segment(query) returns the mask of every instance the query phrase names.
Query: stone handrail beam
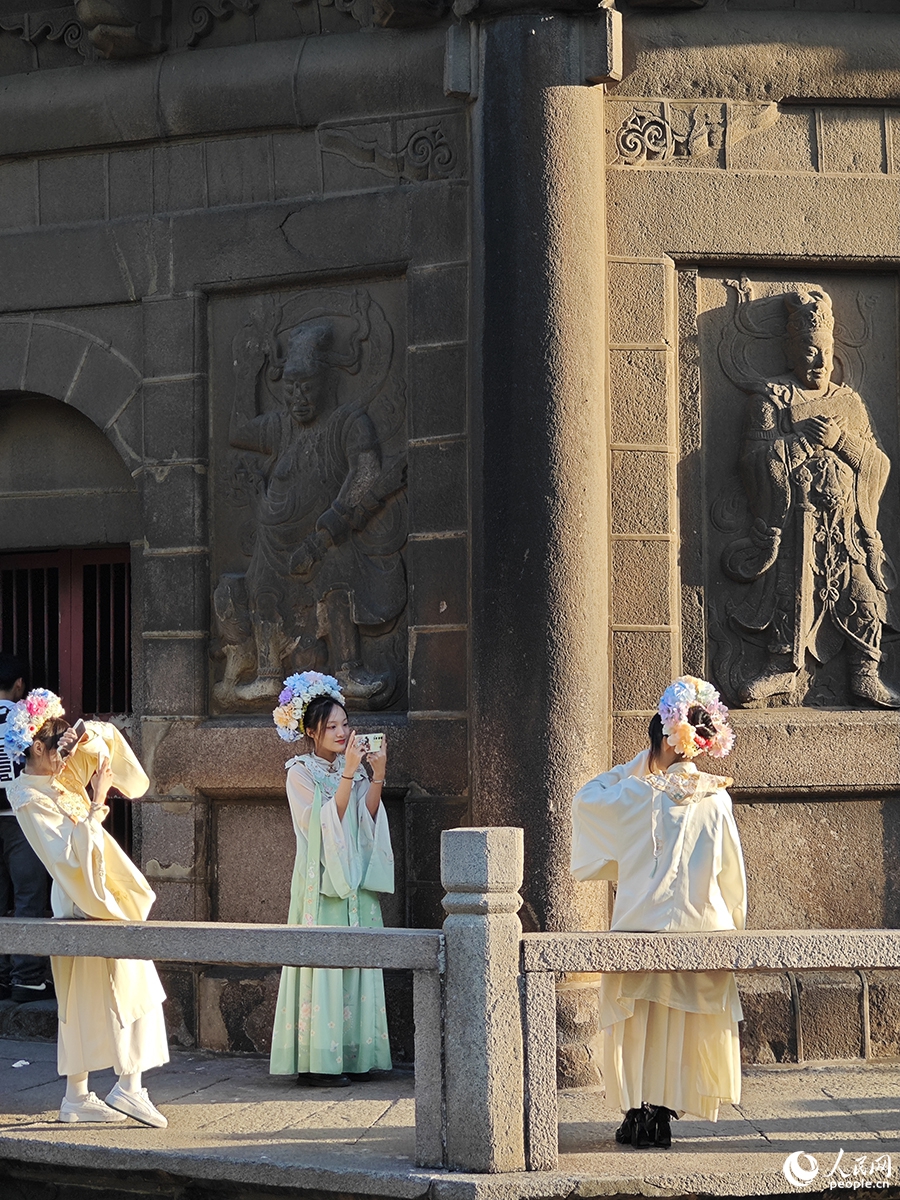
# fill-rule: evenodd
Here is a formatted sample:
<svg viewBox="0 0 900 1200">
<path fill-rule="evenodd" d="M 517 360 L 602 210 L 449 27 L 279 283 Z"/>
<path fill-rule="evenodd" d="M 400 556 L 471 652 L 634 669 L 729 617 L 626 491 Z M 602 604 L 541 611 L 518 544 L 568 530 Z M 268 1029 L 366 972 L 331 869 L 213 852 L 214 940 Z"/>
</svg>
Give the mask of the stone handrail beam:
<svg viewBox="0 0 900 1200">
<path fill-rule="evenodd" d="M 415 1080 L 416 1159 L 419 1166 L 441 1166 L 445 1156 L 446 1129 L 443 1113 L 442 1040 L 443 976 L 445 965 L 444 934 L 439 930 L 349 928 L 195 922 L 18 919 L 0 919 L 0 953 L 143 959 L 172 962 L 228 963 L 233 965 L 403 969 L 412 971 L 416 1069 Z"/>
<path fill-rule="evenodd" d="M 436 972 L 443 968 L 443 935 L 440 930 L 316 928 L 277 925 L 155 921 L 137 922 L 31 919 L 0 919 L 0 953 L 143 959 L 174 962 L 248 964 L 264 966 L 292 965 L 325 968 L 348 967 L 395 969 Z"/>
<path fill-rule="evenodd" d="M 522 956 L 526 1066 L 525 1118 L 528 1150 L 527 1163 L 529 1170 L 555 1170 L 558 1166 L 556 1068 L 556 1004 L 555 985 L 556 973 L 595 972 L 720 970 L 797 972 L 842 969 L 900 969 L 900 930 L 886 929 L 839 930 L 723 931 L 696 933 L 587 932 L 523 935 Z"/>
<path fill-rule="evenodd" d="M 900 930 L 887 929 L 857 930 L 731 931 L 680 933 L 585 932 L 552 934 L 526 934 L 523 938 L 523 969 L 527 972 L 587 972 L 723 970 L 746 971 L 801 971 L 848 969 L 900 969 Z"/>
<path fill-rule="evenodd" d="M 716 970 L 797 972 L 842 969 L 900 969 L 900 929 L 733 931 L 694 933 L 583 932 L 522 935 L 518 912 L 523 875 L 523 832 L 520 828 L 469 827 L 441 833 L 441 873 L 447 917 L 442 930 L 372 929 L 194 922 L 0 919 L 0 953 L 150 959 L 181 962 L 399 969 L 412 971 L 415 1038 L 416 1164 L 485 1174 L 558 1169 L 556 982 L 558 973 Z"/>
</svg>

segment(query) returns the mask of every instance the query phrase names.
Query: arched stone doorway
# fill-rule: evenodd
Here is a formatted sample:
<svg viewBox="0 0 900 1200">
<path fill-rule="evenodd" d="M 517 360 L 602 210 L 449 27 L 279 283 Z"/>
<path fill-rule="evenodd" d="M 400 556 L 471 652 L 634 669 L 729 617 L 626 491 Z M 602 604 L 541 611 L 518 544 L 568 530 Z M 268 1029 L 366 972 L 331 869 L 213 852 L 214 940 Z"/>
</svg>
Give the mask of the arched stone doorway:
<svg viewBox="0 0 900 1200">
<path fill-rule="evenodd" d="M 0 444 L 6 452 L 0 455 L 0 645 L 29 659 L 33 683 L 60 691 L 70 715 L 110 715 L 127 720 L 132 710 L 131 546 L 141 538 L 142 523 L 139 492 L 133 471 L 140 462 L 140 437 L 126 437 L 122 430 L 139 412 L 132 404 L 140 385 L 140 373 L 113 350 L 88 335 L 53 322 L 12 319 L 0 324 Z M 125 804 L 113 807 L 112 830 L 126 846 L 130 843 L 130 812 Z"/>
</svg>

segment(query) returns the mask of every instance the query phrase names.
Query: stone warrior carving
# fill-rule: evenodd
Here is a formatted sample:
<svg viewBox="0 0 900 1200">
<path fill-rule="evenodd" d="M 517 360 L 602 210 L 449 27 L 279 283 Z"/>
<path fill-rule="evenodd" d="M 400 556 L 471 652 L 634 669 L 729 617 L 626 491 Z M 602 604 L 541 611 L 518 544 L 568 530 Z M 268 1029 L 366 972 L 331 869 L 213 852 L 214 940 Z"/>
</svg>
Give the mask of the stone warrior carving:
<svg viewBox="0 0 900 1200">
<path fill-rule="evenodd" d="M 887 619 L 887 595 L 896 581 L 877 528 L 879 505 L 891 464 L 876 443 L 864 402 L 853 389 L 831 382 L 834 348 L 834 321 L 830 297 L 821 289 L 810 287 L 783 296 L 788 313 L 786 351 L 791 374 L 767 381 L 749 401 L 741 451 L 741 472 L 753 520 L 749 534 L 727 545 L 721 562 L 727 576 L 750 587 L 747 596 L 729 615 L 733 626 L 767 637 L 768 660 L 759 674 L 742 685 L 739 699 L 755 702 L 792 689 L 809 653 L 820 665 L 828 662 L 846 645 L 850 667 L 850 690 L 855 696 L 885 707 L 900 707 L 900 696 L 879 678 L 882 633 Z"/>
<path fill-rule="evenodd" d="M 331 295 L 296 324 L 275 331 L 281 313 L 250 322 L 234 340 L 235 388 L 230 427 L 231 446 L 265 458 L 256 460 L 255 521 L 251 559 L 245 575 L 223 575 L 213 597 L 226 675 L 215 687 L 216 700 L 224 706 L 256 706 L 273 702 L 286 669 L 318 668 L 336 676 L 349 703 L 379 709 L 391 701 L 397 673 L 383 660 L 374 666 L 364 663 L 361 630 L 371 637 L 389 633 L 407 604 L 405 567 L 400 552 L 406 538 L 404 454 L 386 455 L 368 406 L 384 382 L 392 357 L 392 335 L 383 313 L 362 288 Z M 259 412 L 260 379 L 276 383 L 281 407 L 273 412 Z M 362 376 L 355 396 L 340 403 L 340 390 L 353 376 Z M 393 433 L 404 420 L 394 405 Z"/>
</svg>

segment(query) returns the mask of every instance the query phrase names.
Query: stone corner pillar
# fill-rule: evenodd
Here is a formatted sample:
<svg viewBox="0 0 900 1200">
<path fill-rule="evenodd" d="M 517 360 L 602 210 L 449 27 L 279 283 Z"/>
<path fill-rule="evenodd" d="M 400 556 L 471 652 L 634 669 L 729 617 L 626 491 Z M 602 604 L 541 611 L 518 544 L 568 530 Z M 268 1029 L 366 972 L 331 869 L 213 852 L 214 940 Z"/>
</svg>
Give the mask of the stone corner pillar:
<svg viewBox="0 0 900 1200">
<path fill-rule="evenodd" d="M 608 73 L 605 12 L 591 19 L 558 12 L 549 18 L 523 12 L 484 22 L 479 35 L 480 75 L 473 115 L 475 142 L 474 246 L 481 248 L 474 273 L 472 313 L 475 354 L 471 427 L 472 563 L 472 822 L 524 827 L 527 868 L 522 919 L 527 929 L 547 931 L 601 927 L 607 889 L 576 884 L 569 873 L 570 807 L 573 794 L 585 780 L 608 766 L 609 582 L 604 88 L 586 82 Z"/>
<path fill-rule="evenodd" d="M 517 1171 L 525 1169 L 523 1039 L 519 984 L 521 924 L 516 914 L 522 901 L 518 893 L 523 877 L 523 831 L 518 828 L 464 828 L 441 833 L 441 875 L 446 894 L 442 903 L 448 914 L 443 925 L 447 958 L 445 990 L 445 1076 L 447 1165 L 452 1169 L 488 1173 Z"/>
</svg>

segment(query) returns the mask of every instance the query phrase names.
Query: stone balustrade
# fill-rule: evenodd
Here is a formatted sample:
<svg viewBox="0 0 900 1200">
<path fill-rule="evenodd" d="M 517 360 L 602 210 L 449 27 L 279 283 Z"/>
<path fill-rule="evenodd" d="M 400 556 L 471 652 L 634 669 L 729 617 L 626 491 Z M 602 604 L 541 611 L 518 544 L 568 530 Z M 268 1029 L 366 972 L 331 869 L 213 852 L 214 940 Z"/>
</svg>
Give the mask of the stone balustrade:
<svg viewBox="0 0 900 1200">
<path fill-rule="evenodd" d="M 484 1173 L 552 1170 L 557 1167 L 556 982 L 559 973 L 636 970 L 820 971 L 824 969 L 900 969 L 900 929 L 712 932 L 687 934 L 586 932 L 522 935 L 518 912 L 523 871 L 523 832 L 517 828 L 466 828 L 442 833 L 441 866 L 447 916 L 442 930 L 309 928 L 269 925 L 210 923 L 0 920 L 0 953 L 145 958 L 157 961 L 382 968 L 414 972 L 416 1155 L 418 1165 Z"/>
</svg>

